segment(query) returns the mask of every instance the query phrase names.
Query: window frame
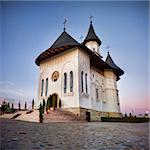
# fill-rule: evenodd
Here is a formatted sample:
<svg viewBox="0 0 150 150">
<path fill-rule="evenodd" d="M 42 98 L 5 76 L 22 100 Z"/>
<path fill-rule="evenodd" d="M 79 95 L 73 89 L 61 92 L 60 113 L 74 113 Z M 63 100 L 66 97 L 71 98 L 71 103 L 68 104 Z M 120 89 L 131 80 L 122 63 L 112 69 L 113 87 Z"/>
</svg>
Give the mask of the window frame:
<svg viewBox="0 0 150 150">
<path fill-rule="evenodd" d="M 81 75 L 81 91 L 83 94 L 84 90 L 83 79 L 83 74 L 84 74 L 82 70 Z"/>
<path fill-rule="evenodd" d="M 70 92 L 73 92 L 73 71 L 70 71 Z"/>
<path fill-rule="evenodd" d="M 42 79 L 41 83 L 42 81 L 41 90 L 41 98 L 43 96 L 44 88 L 44 79 Z"/>
<path fill-rule="evenodd" d="M 87 72 L 85 75 L 85 83 L 86 93 L 88 93 L 88 89 L 87 82 Z"/>
<path fill-rule="evenodd" d="M 45 91 L 45 96 L 47 96 L 48 92 L 48 78 L 46 78 Z"/>
<path fill-rule="evenodd" d="M 64 76 L 64 93 L 68 92 L 67 91 L 67 73 L 65 71 Z"/>
</svg>

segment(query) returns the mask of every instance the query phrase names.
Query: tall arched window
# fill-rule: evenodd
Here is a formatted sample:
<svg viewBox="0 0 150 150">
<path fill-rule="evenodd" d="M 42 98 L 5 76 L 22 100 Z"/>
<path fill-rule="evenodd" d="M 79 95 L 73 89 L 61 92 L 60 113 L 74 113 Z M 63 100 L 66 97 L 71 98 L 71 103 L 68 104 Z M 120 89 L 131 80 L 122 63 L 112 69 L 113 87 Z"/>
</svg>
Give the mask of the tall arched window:
<svg viewBox="0 0 150 150">
<path fill-rule="evenodd" d="M 85 91 L 84 90 L 83 83 L 83 70 L 81 73 L 81 92 Z"/>
<path fill-rule="evenodd" d="M 44 84 L 44 79 L 42 79 L 41 92 L 41 96 L 43 96 Z"/>
<path fill-rule="evenodd" d="M 47 96 L 48 90 L 48 78 L 46 78 L 46 82 L 45 91 L 45 96 Z"/>
<path fill-rule="evenodd" d="M 67 89 L 67 73 L 64 73 L 64 93 L 66 93 Z"/>
<path fill-rule="evenodd" d="M 73 92 L 73 71 L 70 71 L 70 92 Z"/>
<path fill-rule="evenodd" d="M 87 80 L 87 72 L 85 75 L 85 81 L 86 93 L 88 93 Z"/>
</svg>

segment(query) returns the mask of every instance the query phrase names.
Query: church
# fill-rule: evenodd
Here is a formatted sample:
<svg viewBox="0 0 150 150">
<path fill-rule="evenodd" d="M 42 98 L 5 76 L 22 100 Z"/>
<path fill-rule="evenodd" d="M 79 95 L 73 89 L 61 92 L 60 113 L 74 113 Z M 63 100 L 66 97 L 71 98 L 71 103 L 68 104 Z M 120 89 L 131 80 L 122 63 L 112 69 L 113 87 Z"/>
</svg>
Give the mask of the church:
<svg viewBox="0 0 150 150">
<path fill-rule="evenodd" d="M 109 52 L 105 60 L 103 60 L 100 47 L 102 43 L 100 39 L 96 34 L 93 25 L 92 21 L 90 21 L 90 25 L 86 37 L 82 43 L 77 42 L 70 34 L 66 32 L 65 25 L 64 30 L 52 45 L 51 47 L 46 50 L 37 57 L 35 62 L 39 67 L 38 97 L 37 95 L 38 106 L 43 100 L 47 100 L 50 95 L 52 96 L 52 99 L 55 103 L 56 108 L 74 113 L 76 115 L 86 119 L 88 117 L 92 121 L 100 121 L 102 117 L 121 117 L 119 97 L 119 91 L 117 87 L 117 82 L 124 73 L 124 71 L 115 64 Z"/>
</svg>

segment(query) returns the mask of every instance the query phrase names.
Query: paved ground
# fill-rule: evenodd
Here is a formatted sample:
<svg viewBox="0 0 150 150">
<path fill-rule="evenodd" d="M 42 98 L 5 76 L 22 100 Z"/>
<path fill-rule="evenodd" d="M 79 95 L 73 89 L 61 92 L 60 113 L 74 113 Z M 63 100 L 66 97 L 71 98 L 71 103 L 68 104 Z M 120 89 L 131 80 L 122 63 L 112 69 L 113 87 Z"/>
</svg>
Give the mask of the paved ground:
<svg viewBox="0 0 150 150">
<path fill-rule="evenodd" d="M 1 149 L 11 149 L 27 150 L 33 149 L 38 150 L 38 149 L 61 150 L 125 150 L 149 150 L 149 124 L 147 123 L 104 123 L 100 122 L 88 123 L 84 123 L 78 122 L 74 123 L 43 123 L 43 124 L 28 122 L 6 119 L 1 119 Z"/>
</svg>

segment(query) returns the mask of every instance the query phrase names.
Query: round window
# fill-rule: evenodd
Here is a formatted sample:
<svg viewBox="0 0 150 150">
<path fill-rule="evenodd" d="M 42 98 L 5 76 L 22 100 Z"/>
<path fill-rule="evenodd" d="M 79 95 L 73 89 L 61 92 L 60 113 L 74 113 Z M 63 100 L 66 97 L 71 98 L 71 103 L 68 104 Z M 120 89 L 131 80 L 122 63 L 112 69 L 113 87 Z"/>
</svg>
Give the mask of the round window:
<svg viewBox="0 0 150 150">
<path fill-rule="evenodd" d="M 54 81 L 54 82 L 58 80 L 59 76 L 59 72 L 58 71 L 54 71 L 52 75 L 52 81 Z"/>
</svg>

